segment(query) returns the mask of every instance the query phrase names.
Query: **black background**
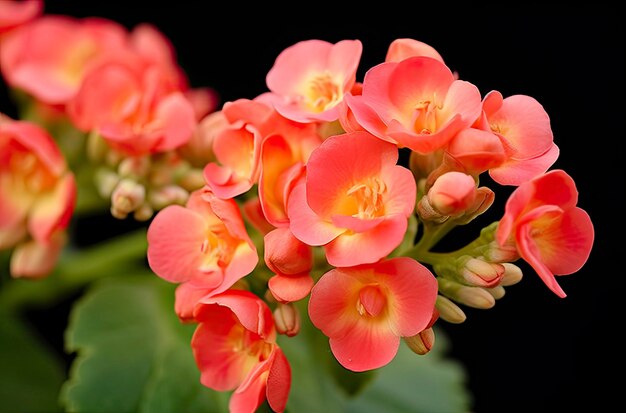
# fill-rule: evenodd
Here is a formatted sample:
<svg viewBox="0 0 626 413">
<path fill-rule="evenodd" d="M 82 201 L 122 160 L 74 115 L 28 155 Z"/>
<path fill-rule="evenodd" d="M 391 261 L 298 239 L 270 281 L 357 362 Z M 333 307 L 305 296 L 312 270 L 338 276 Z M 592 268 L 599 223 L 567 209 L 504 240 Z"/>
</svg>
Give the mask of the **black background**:
<svg viewBox="0 0 626 413">
<path fill-rule="evenodd" d="M 619 336 L 623 333 L 624 255 L 623 246 L 624 182 L 624 35 L 622 14 L 608 6 L 589 7 L 527 5 L 523 7 L 481 6 L 469 7 L 406 5 L 383 2 L 374 9 L 363 4 L 359 8 L 342 10 L 320 4 L 302 3 L 280 10 L 265 8 L 251 9 L 238 2 L 210 6 L 207 2 L 168 2 L 167 6 L 133 2 L 47 2 L 46 13 L 110 18 L 130 28 L 141 22 L 153 23 L 174 43 L 180 63 L 194 87 L 215 87 L 223 102 L 240 98 L 252 98 L 266 90 L 265 76 L 279 52 L 300 40 L 316 38 L 334 42 L 344 39 L 361 39 L 364 49 L 358 79 L 372 66 L 383 61 L 389 42 L 400 37 L 414 38 L 432 44 L 461 78 L 477 85 L 483 94 L 495 88 L 505 95 L 528 94 L 542 103 L 550 116 L 556 143 L 562 152 L 553 168 L 562 168 L 575 179 L 580 193 L 579 206 L 591 214 L 597 237 L 589 260 L 581 272 L 558 279 L 568 297 L 562 300 L 550 292 L 527 266 L 522 265 L 526 276 L 520 284 L 507 289 L 507 294 L 491 311 L 469 310 L 467 323 L 458 326 L 441 323 L 451 341 L 450 355 L 465 364 L 476 412 L 527 411 L 560 411 L 590 407 L 595 411 L 614 410 L 615 403 L 622 399 L 623 351 Z M 508 190 L 493 187 L 497 197 L 491 218 L 498 219 Z M 4 85 L 0 83 L 0 110 L 12 114 Z M 101 223 L 111 231 L 122 228 L 105 218 Z M 488 215 L 473 227 L 474 231 L 491 222 Z M 60 343 L 61 335 L 49 338 L 52 343 Z M 57 310 L 63 321 L 67 308 Z"/>
</svg>

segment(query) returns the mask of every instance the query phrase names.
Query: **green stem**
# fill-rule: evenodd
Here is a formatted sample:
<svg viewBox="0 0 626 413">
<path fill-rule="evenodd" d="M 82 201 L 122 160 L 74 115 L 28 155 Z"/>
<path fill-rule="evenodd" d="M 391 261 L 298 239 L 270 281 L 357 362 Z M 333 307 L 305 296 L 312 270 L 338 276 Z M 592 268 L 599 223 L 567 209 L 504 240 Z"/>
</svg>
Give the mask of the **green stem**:
<svg viewBox="0 0 626 413">
<path fill-rule="evenodd" d="M 7 310 L 16 310 L 23 307 L 35 305 L 42 306 L 58 302 L 71 295 L 93 281 L 108 276 L 126 275 L 132 272 L 148 272 L 144 261 L 147 245 L 145 228 L 131 233 L 126 234 L 85 249 L 75 250 L 69 250 L 62 255 L 53 272 L 47 278 L 39 280 L 23 279 L 16 279 L 8 281 L 0 292 L 0 309 Z"/>
</svg>

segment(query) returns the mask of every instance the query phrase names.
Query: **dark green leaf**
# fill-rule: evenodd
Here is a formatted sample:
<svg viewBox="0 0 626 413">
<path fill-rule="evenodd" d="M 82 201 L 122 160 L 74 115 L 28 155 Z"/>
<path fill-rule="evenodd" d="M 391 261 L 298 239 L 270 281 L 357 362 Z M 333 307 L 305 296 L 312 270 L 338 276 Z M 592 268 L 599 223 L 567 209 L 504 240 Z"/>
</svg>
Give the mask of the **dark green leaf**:
<svg viewBox="0 0 626 413">
<path fill-rule="evenodd" d="M 65 376 L 63 366 L 57 355 L 47 347 L 33 331 L 17 317 L 1 311 L 0 316 L 0 412 L 22 412 L 26 413 L 43 412 L 48 413 L 61 410 L 58 404 L 58 392 L 63 382 Z"/>
<path fill-rule="evenodd" d="M 78 351 L 78 356 L 73 366 L 70 379 L 63 387 L 62 398 L 68 411 L 109 412 L 121 413 L 126 412 L 214 412 L 227 411 L 228 394 L 215 392 L 201 385 L 199 379 L 199 372 L 194 362 L 190 347 L 190 339 L 195 326 L 181 324 L 173 311 L 174 286 L 155 278 L 104 281 L 94 286 L 89 293 L 78 302 L 72 312 L 69 327 L 66 333 L 66 344 L 69 351 Z"/>
</svg>

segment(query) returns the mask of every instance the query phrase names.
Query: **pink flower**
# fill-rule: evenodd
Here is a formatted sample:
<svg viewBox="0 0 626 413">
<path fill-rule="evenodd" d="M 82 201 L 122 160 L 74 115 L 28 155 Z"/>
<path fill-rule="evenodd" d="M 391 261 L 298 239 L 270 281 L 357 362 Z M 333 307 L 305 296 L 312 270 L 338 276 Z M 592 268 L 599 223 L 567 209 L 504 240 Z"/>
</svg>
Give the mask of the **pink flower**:
<svg viewBox="0 0 626 413">
<path fill-rule="evenodd" d="M 190 283 L 199 288 L 204 288 L 213 294 L 223 292 L 254 269 L 258 261 L 257 251 L 247 233 L 239 210 L 234 200 L 221 200 L 208 190 L 198 190 L 191 194 L 186 206 L 172 205 L 160 211 L 155 217 L 148 230 L 148 259 L 151 269 L 160 277 L 170 282 L 179 283 Z"/>
<path fill-rule="evenodd" d="M 203 385 L 218 391 L 235 390 L 231 396 L 229 408 L 232 413 L 253 413 L 266 398 L 273 411 L 280 412 L 285 410 L 291 383 L 291 371 L 288 361 L 276 343 L 276 331 L 270 309 L 263 301 L 248 291 L 230 290 L 219 295 L 202 299 L 195 310 L 195 317 L 199 324 L 192 339 L 192 347 L 197 364 L 201 372 L 201 381 Z"/>
<path fill-rule="evenodd" d="M 109 57 L 127 48 L 126 38 L 127 34 L 123 26 L 111 21 L 97 18 L 77 19 L 64 16 L 44 16 L 11 32 L 3 39 L 0 51 L 0 68 L 8 84 L 15 88 L 22 89 L 44 103 L 53 104 L 65 104 L 76 94 L 86 74 Z"/>
<path fill-rule="evenodd" d="M 553 170 L 521 185 L 512 193 L 505 206 L 505 213 L 499 223 L 496 234 L 497 241 L 502 246 L 508 243 L 514 243 L 521 257 L 530 264 L 548 287 L 560 297 L 566 297 L 565 293 L 557 283 L 554 275 L 566 275 L 578 271 L 588 259 L 592 247 L 594 236 L 593 224 L 585 211 L 577 207 L 578 193 L 573 179 L 562 170 Z"/>
<path fill-rule="evenodd" d="M 71 119 L 79 129 L 86 131 L 95 130 L 114 148 L 130 155 L 138 155 L 165 151 L 177 148 L 188 142 L 196 126 L 195 114 L 193 108 L 182 92 L 172 87 L 171 78 L 156 65 L 146 65 L 144 61 L 130 59 L 125 62 L 109 62 L 89 72 L 68 109 Z"/>
<path fill-rule="evenodd" d="M 504 99 L 499 92 L 493 91 L 486 96 L 483 102 L 483 115 L 473 128 L 462 130 L 450 143 L 446 151 L 464 166 L 467 172 L 476 175 L 488 170 L 491 177 L 497 182 L 503 185 L 518 185 L 544 173 L 557 159 L 559 151 L 553 140 L 549 117 L 541 105 L 531 97 L 523 95 L 515 95 Z"/>
<path fill-rule="evenodd" d="M 440 54 L 431 46 L 425 43 L 409 38 L 400 38 L 395 40 L 390 45 L 386 57 L 385 62 L 398 62 L 411 57 L 416 57 L 420 56 L 429 57 L 444 63 L 444 61 Z"/>
<path fill-rule="evenodd" d="M 29 22 L 40 15 L 43 10 L 43 0 L 22 0 L 18 1 L 10 0 L 0 1 L 0 34 L 1 34 Z"/>
<path fill-rule="evenodd" d="M 355 132 L 328 138 L 311 155 L 307 164 L 306 180 L 294 188 L 289 199 L 288 209 L 292 234 L 305 243 L 314 246 L 324 245 L 329 263 L 334 266 L 347 266 L 376 262 L 390 253 L 402 240 L 407 228 L 407 219 L 412 213 L 415 205 L 416 187 L 412 174 L 408 169 L 397 165 L 398 151 L 396 147 L 365 132 Z"/>
<path fill-rule="evenodd" d="M 362 96 L 346 96 L 346 101 L 355 119 L 365 130 L 382 139 L 423 154 L 428 154 L 446 145 L 455 134 L 473 124 L 481 112 L 480 93 L 476 87 L 468 82 L 454 79 L 454 75 L 441 61 L 426 57 L 412 57 L 401 61 L 382 63 L 370 69 L 364 77 Z"/>
<path fill-rule="evenodd" d="M 362 43 L 358 40 L 344 40 L 334 44 L 319 40 L 309 40 L 299 42 L 283 51 L 277 58 L 274 65 L 268 73 L 266 83 L 271 92 L 263 97 L 267 101 L 271 101 L 278 112 L 285 117 L 295 121 L 304 123 L 324 121 L 328 122 L 337 120 L 339 114 L 337 105 L 343 101 L 344 94 L 350 91 L 356 80 L 356 74 L 362 51 Z"/>
<path fill-rule="evenodd" d="M 437 281 L 428 269 L 413 259 L 402 257 L 384 261 L 371 265 L 334 269 L 324 274 L 312 290 L 309 305 L 309 313 L 312 323 L 329 337 L 330 347 L 337 360 L 346 368 L 353 371 L 364 371 L 381 367 L 389 363 L 396 355 L 401 337 L 411 337 L 423 331 L 429 324 L 433 315 L 437 292 Z"/>
<path fill-rule="evenodd" d="M 11 262 L 11 272 L 13 276 L 38 277 L 47 275 L 52 269 L 64 244 L 63 232 L 69 223 L 75 204 L 76 188 L 73 174 L 69 172 L 63 156 L 52 139 L 45 130 L 34 124 L 0 117 L 0 249 L 15 247 Z"/>
</svg>

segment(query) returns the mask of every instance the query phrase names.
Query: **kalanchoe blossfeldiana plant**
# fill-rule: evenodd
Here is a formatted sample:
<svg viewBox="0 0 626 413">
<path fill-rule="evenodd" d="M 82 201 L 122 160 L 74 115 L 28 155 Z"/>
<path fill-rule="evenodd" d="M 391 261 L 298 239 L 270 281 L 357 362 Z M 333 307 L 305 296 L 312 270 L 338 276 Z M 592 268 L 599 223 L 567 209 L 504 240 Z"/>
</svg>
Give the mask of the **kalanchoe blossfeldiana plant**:
<svg viewBox="0 0 626 413">
<path fill-rule="evenodd" d="M 249 282 L 260 286 L 269 304 L 276 307 L 277 324 L 285 324 L 285 307 L 292 327 L 281 329 L 291 337 L 298 333 L 291 303 L 308 300 L 308 312 L 313 325 L 329 337 L 331 351 L 343 367 L 357 372 L 381 368 L 395 357 L 401 338 L 417 354 L 426 354 L 434 344 L 433 324 L 439 319 L 456 324 L 467 320 L 462 307 L 491 308 L 504 294 L 504 288 L 520 281 L 523 273 L 513 262 L 523 257 L 558 296 L 565 296 L 552 275 L 576 272 L 587 260 L 593 241 L 593 227 L 586 212 L 576 206 L 576 188 L 570 177 L 563 171 L 547 171 L 558 157 L 547 113 L 535 99 L 520 94 L 506 98 L 494 90 L 482 99 L 477 88 L 451 71 L 432 47 L 412 39 L 399 39 L 390 45 L 386 61 L 368 70 L 362 85 L 353 79 L 361 47 L 359 41 L 344 41 L 333 45 L 319 40 L 302 41 L 282 52 L 267 77 L 269 92 L 249 101 L 228 102 L 216 115 L 225 119 L 210 126 L 217 163 L 209 163 L 205 170 L 205 191 L 240 206 L 251 230 L 266 235 L 257 239 L 257 251 L 264 250 L 266 270 L 247 269 Z M 214 232 L 215 243 L 189 240 L 167 248 L 153 248 L 177 238 L 178 227 L 166 229 L 160 223 L 171 211 L 163 210 L 152 225 L 149 252 L 154 271 L 169 281 L 179 281 L 185 263 L 192 263 L 182 255 L 210 258 L 224 253 L 230 235 Z M 518 186 L 509 199 L 502 221 L 486 226 L 475 241 L 453 252 L 432 252 L 432 248 L 454 228 L 468 223 L 492 207 L 495 191 L 478 183 L 480 175 L 487 171 L 497 184 Z M 230 291 L 204 289 L 198 294 L 177 294 L 177 308 L 197 309 Z M 193 345 L 202 374 L 219 367 L 203 362 L 202 349 L 212 347 L 217 338 L 202 341 L 197 335 Z M 168 261 L 178 275 L 173 279 L 156 263 Z M 410 152 L 408 166 L 398 162 L 400 150 Z M 254 364 L 249 364 L 236 374 L 254 374 Z M 211 388 L 222 389 L 209 380 L 202 381 Z M 423 228 L 416 240 L 417 226 Z"/>
<path fill-rule="evenodd" d="M 145 23 L 130 29 L 108 19 L 44 15 L 42 0 L 0 1 L 0 71 L 17 98 L 24 121 L 0 115 L 0 245 L 13 277 L 43 278 L 52 273 L 68 247 L 68 230 L 73 214 L 105 209 L 115 218 L 149 222 L 139 245 L 146 278 L 167 288 L 168 297 L 138 288 L 133 302 L 122 293 L 123 304 L 144 306 L 150 313 L 165 302 L 173 322 L 165 326 L 108 306 L 106 316 L 119 312 L 133 324 L 123 334 L 139 334 L 135 344 L 159 362 L 155 379 L 140 381 L 148 367 L 142 365 L 125 386 L 141 381 L 141 392 L 158 394 L 172 374 L 161 369 L 167 360 L 187 356 L 194 375 L 175 374 L 176 386 L 186 388 L 190 379 L 204 391 L 229 392 L 224 407 L 234 413 L 251 413 L 261 408 L 281 412 L 289 408 L 290 393 L 302 383 L 301 364 L 290 359 L 289 344 L 310 341 L 301 353 L 321 348 L 342 372 L 370 372 L 390 365 L 404 345 L 420 356 L 436 348 L 436 324 L 467 322 L 466 308 L 490 309 L 505 295 L 505 289 L 522 280 L 521 259 L 559 298 L 567 295 L 555 277 L 575 273 L 585 265 L 594 243 L 594 225 L 579 203 L 575 180 L 562 169 L 549 170 L 559 157 L 547 111 L 534 97 L 518 94 L 504 97 L 498 90 L 485 93 L 450 69 L 437 49 L 416 39 L 400 38 L 389 44 L 385 59 L 356 78 L 364 45 L 357 38 L 332 42 L 316 39 L 302 40 L 281 52 L 266 74 L 266 91 L 253 98 L 239 98 L 217 106 L 217 95 L 207 88 L 192 88 L 169 40 L 155 27 Z M 468 244 L 447 252 L 440 242 L 461 226 L 481 223 L 481 215 L 492 208 L 497 192 L 507 189 L 511 192 L 498 221 L 485 223 Z M 80 381 L 92 378 L 73 371 L 73 382 L 62 390 L 67 399 Z M 179 330 L 189 332 L 183 345 L 167 334 Z M 197 395 L 189 390 L 183 398 L 194 410 Z M 70 332 L 71 346 L 81 346 L 84 336 Z M 90 349 L 80 356 L 89 364 L 98 352 Z M 97 300 L 93 296 L 80 304 L 87 313 Z M 106 331 L 95 334 L 108 346 L 110 319 Z M 137 356 L 123 353 L 120 366 Z M 120 252 L 111 262 L 126 258 Z"/>
</svg>

